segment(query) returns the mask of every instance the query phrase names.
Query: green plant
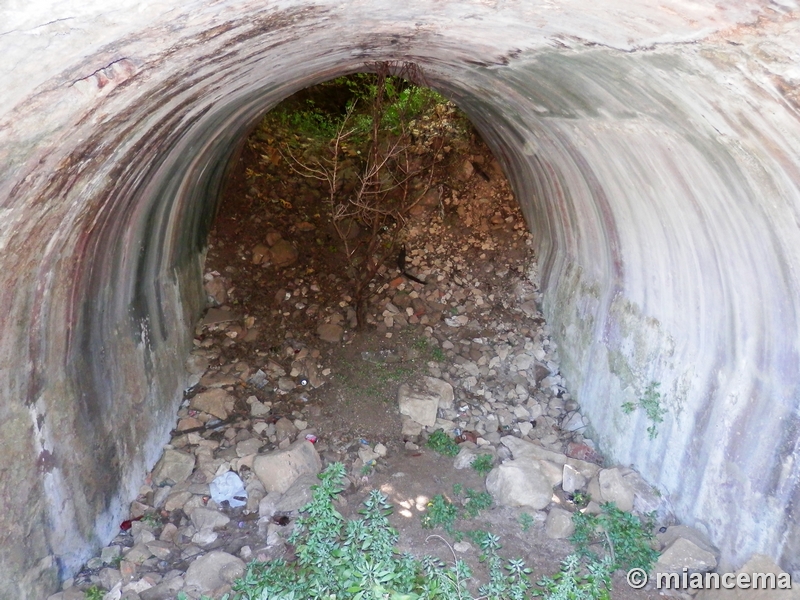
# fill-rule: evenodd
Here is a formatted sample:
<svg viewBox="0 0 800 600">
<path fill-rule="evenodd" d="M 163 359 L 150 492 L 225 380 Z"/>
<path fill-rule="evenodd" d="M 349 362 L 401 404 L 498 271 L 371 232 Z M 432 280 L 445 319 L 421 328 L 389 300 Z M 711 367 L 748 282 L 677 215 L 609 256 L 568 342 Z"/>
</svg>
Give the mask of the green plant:
<svg viewBox="0 0 800 600">
<path fill-rule="evenodd" d="M 440 347 L 436 347 L 431 350 L 430 356 L 433 361 L 438 362 L 444 362 L 446 358 L 444 351 Z"/>
<path fill-rule="evenodd" d="M 84 591 L 84 600 L 102 600 L 106 592 L 96 585 L 93 585 Z"/>
<path fill-rule="evenodd" d="M 427 447 L 445 456 L 454 457 L 458 454 L 459 448 L 455 441 L 451 438 L 442 430 L 437 430 L 431 434 L 427 442 Z"/>
<path fill-rule="evenodd" d="M 143 523 L 150 527 L 157 527 L 161 525 L 161 521 L 155 513 L 148 513 L 142 516 L 142 523 Z"/>
<path fill-rule="evenodd" d="M 648 419 L 652 424 L 646 429 L 651 440 L 656 438 L 658 434 L 657 429 L 657 425 L 663 421 L 663 417 L 668 411 L 661 406 L 662 395 L 658 390 L 660 383 L 653 380 L 646 388 L 642 396 L 638 401 L 638 406 L 644 410 Z M 620 406 L 625 414 L 630 414 L 636 409 L 637 404 L 630 402 L 625 402 Z"/>
<path fill-rule="evenodd" d="M 519 517 L 519 521 L 523 532 L 527 532 L 534 524 L 534 520 L 532 516 L 528 513 L 521 513 Z"/>
<path fill-rule="evenodd" d="M 473 469 L 482 475 L 486 475 L 492 470 L 493 466 L 493 457 L 489 454 L 481 454 L 474 459 L 471 464 L 472 469 Z"/>
<path fill-rule="evenodd" d="M 422 527 L 430 529 L 440 526 L 451 535 L 455 535 L 454 525 L 458 515 L 458 508 L 449 500 L 441 494 L 437 494 L 428 503 L 426 512 L 421 515 Z"/>
<path fill-rule="evenodd" d="M 587 506 L 591 500 L 591 496 L 588 492 L 575 491 L 569 498 L 574 505 L 580 508 L 583 508 Z"/>
<path fill-rule="evenodd" d="M 606 560 L 590 562 L 584 570 L 579 555 L 571 554 L 564 559 L 561 570 L 556 575 L 541 578 L 536 584 L 544 590 L 536 590 L 534 594 L 543 596 L 548 600 L 611 600 L 610 589 L 610 576 L 612 571 L 610 563 Z"/>
<path fill-rule="evenodd" d="M 476 517 L 480 512 L 489 508 L 492 506 L 493 502 L 492 496 L 487 492 L 477 492 L 471 489 L 466 489 L 466 497 L 463 502 L 464 510 L 467 515 L 472 518 Z"/>
<path fill-rule="evenodd" d="M 598 515 L 577 512 L 573 514 L 575 530 L 571 538 L 579 555 L 587 557 L 594 561 L 600 560 L 598 556 L 589 546 L 599 544 L 605 548 L 613 570 L 620 568 L 641 568 L 648 572 L 658 557 L 658 552 L 651 547 L 653 536 L 653 516 L 649 515 L 643 520 L 631 513 L 620 510 L 612 503 L 603 503 L 601 507 L 602 512 Z"/>
</svg>

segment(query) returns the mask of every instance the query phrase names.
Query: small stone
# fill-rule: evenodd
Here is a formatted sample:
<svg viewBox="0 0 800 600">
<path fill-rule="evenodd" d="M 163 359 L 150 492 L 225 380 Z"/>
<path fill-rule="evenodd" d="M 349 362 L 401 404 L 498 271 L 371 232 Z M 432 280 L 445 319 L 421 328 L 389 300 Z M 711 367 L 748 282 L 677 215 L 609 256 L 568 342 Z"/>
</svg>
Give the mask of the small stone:
<svg viewBox="0 0 800 600">
<path fill-rule="evenodd" d="M 571 494 L 586 487 L 586 480 L 574 466 L 568 464 L 564 464 L 562 474 L 562 488 L 566 493 Z"/>
<path fill-rule="evenodd" d="M 275 430 L 278 442 L 288 439 L 292 439 L 297 433 L 297 429 L 292 421 L 284 417 L 275 423 Z"/>
<path fill-rule="evenodd" d="M 198 531 L 193 535 L 191 540 L 193 544 L 203 547 L 209 546 L 215 542 L 219 538 L 218 533 L 212 530 L 208 529 L 204 530 Z"/>
<path fill-rule="evenodd" d="M 271 247 L 270 252 L 271 260 L 272 264 L 279 268 L 285 268 L 295 263 L 298 258 L 298 251 L 291 242 L 282 239 L 278 241 Z"/>
<path fill-rule="evenodd" d="M 538 510 L 545 508 L 551 501 L 553 494 L 552 486 L 547 476 L 543 473 L 539 462 L 533 459 L 522 458 L 505 462 L 492 470 L 486 478 L 486 488 L 499 505 L 515 507 L 525 506 Z"/>
<path fill-rule="evenodd" d="M 387 447 L 381 443 L 377 443 L 373 449 L 376 454 L 380 457 L 384 457 L 387 455 L 388 451 Z"/>
<path fill-rule="evenodd" d="M 574 532 L 575 527 L 572 518 L 572 514 L 568 511 L 555 507 L 550 509 L 545 524 L 545 532 L 548 537 L 552 539 L 568 539 Z"/>
<path fill-rule="evenodd" d="M 137 565 L 141 565 L 146 560 L 152 556 L 152 554 L 143 543 L 139 545 L 136 545 L 126 552 L 125 557 L 125 561 Z"/>
<path fill-rule="evenodd" d="M 431 427 L 435 425 L 438 409 L 451 409 L 454 397 L 453 387 L 448 382 L 425 375 L 413 385 L 406 383 L 402 384 L 398 391 L 398 402 L 401 414 L 426 427 Z"/>
<path fill-rule="evenodd" d="M 110 564 L 116 561 L 121 555 L 121 547 L 114 545 L 106 547 L 101 550 L 101 557 L 103 564 Z"/>
<path fill-rule="evenodd" d="M 252 250 L 252 263 L 257 265 L 262 263 L 266 257 L 270 256 L 270 252 L 269 247 L 263 244 L 257 244 Z"/>
<path fill-rule="evenodd" d="M 238 457 L 243 457 L 255 454 L 257 454 L 263 443 L 260 439 L 254 437 L 240 442 L 236 445 L 236 453 Z"/>
<path fill-rule="evenodd" d="M 104 568 L 98 574 L 100 586 L 105 589 L 109 590 L 118 584 L 122 582 L 122 575 L 118 569 L 108 568 Z"/>
<path fill-rule="evenodd" d="M 266 416 L 270 414 L 270 408 L 264 404 L 260 402 L 256 401 L 251 404 L 250 411 L 251 416 L 256 417 Z"/>
</svg>

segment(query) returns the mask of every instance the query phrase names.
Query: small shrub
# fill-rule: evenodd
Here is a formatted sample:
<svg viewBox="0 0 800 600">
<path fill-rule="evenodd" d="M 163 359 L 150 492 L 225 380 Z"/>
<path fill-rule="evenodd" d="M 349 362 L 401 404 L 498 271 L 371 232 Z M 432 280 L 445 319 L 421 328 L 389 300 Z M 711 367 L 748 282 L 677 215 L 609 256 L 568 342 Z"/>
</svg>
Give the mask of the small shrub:
<svg viewBox="0 0 800 600">
<path fill-rule="evenodd" d="M 653 381 L 647 387 L 643 395 L 638 401 L 638 406 L 644 410 L 648 419 L 652 424 L 646 429 L 651 440 L 656 438 L 658 434 L 657 429 L 657 425 L 663 421 L 663 417 L 668 411 L 661 406 L 662 395 L 658 390 L 659 382 Z M 630 402 L 625 402 L 620 406 L 625 414 L 630 414 L 636 409 L 637 404 Z"/>
<path fill-rule="evenodd" d="M 451 502 L 441 494 L 437 494 L 427 505 L 427 510 L 421 517 L 423 527 L 430 529 L 440 526 L 451 535 L 455 534 L 454 524 L 458 516 L 458 508 Z"/>
<path fill-rule="evenodd" d="M 594 515 L 577 512 L 572 515 L 575 528 L 571 541 L 575 544 L 578 554 L 589 558 L 594 561 L 600 560 L 597 554 L 590 549 L 591 545 L 599 543 L 605 547 L 613 569 L 622 569 L 641 568 L 648 572 L 659 556 L 651 546 L 653 523 L 652 514 L 642 521 L 636 515 L 620 510 L 612 502 L 601 505 L 602 512 L 598 515 Z"/>
<path fill-rule="evenodd" d="M 534 520 L 532 516 L 528 513 L 522 513 L 519 517 L 519 521 L 523 532 L 527 532 L 534 524 Z"/>
<path fill-rule="evenodd" d="M 454 440 L 441 430 L 437 430 L 431 434 L 427 442 L 427 447 L 443 455 L 450 457 L 454 457 L 459 453 L 459 448 Z"/>
<path fill-rule="evenodd" d="M 471 467 L 481 475 L 485 475 L 489 473 L 493 467 L 493 457 L 489 454 L 481 454 L 475 458 L 471 464 Z"/>
<path fill-rule="evenodd" d="M 96 585 L 94 585 L 84 590 L 84 600 L 102 600 L 105 594 L 103 590 Z"/>
<path fill-rule="evenodd" d="M 463 503 L 465 513 L 472 518 L 476 517 L 480 512 L 489 508 L 492 506 L 493 502 L 492 496 L 487 492 L 477 492 L 474 490 L 468 489 L 466 492 L 466 497 Z"/>
</svg>

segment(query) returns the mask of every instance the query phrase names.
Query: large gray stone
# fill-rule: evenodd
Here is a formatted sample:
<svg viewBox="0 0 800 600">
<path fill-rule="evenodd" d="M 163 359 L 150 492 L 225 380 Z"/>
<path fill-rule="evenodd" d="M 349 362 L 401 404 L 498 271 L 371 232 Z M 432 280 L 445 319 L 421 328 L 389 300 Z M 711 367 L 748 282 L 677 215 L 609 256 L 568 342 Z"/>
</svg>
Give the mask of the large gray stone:
<svg viewBox="0 0 800 600">
<path fill-rule="evenodd" d="M 167 449 L 154 470 L 152 476 L 153 484 L 160 485 L 164 483 L 181 483 L 190 477 L 195 465 L 195 456 L 175 449 Z"/>
<path fill-rule="evenodd" d="M 236 577 L 240 577 L 244 574 L 246 565 L 242 560 L 230 554 L 219 551 L 213 551 L 193 561 L 185 575 L 184 589 L 187 593 L 193 592 L 216 597 L 230 590 L 230 585 Z"/>
<path fill-rule="evenodd" d="M 285 493 L 300 476 L 308 474 L 315 475 L 320 472 L 322 465 L 321 460 L 313 444 L 306 440 L 299 440 L 285 450 L 279 450 L 257 456 L 253 463 L 253 470 L 263 484 L 266 491 Z"/>
<path fill-rule="evenodd" d="M 275 507 L 275 512 L 292 512 L 297 511 L 311 501 L 313 492 L 311 488 L 319 483 L 319 478 L 315 475 L 310 474 L 306 475 L 302 475 L 296 479 L 290 487 L 281 497 L 278 501 Z"/>
<path fill-rule="evenodd" d="M 497 504 L 504 506 L 519 507 L 529 507 L 539 511 L 544 508 L 551 502 L 553 495 L 553 486 L 538 461 L 534 459 L 522 458 L 508 461 L 494 468 L 486 478 L 486 489 L 492 496 Z"/>
<path fill-rule="evenodd" d="M 402 384 L 398 390 L 398 401 L 400 413 L 405 416 L 425 427 L 433 427 L 436 423 L 437 412 L 440 408 L 445 409 L 452 408 L 454 394 L 452 386 L 441 379 L 425 376 L 414 382 Z"/>
</svg>

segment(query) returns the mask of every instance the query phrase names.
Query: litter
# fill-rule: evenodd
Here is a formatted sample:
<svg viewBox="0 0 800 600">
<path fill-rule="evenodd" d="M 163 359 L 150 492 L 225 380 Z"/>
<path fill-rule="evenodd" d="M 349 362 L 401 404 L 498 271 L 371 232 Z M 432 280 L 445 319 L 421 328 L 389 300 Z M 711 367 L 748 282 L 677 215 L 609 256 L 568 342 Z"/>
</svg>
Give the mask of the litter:
<svg viewBox="0 0 800 600">
<path fill-rule="evenodd" d="M 231 508 L 234 508 L 246 505 L 247 495 L 244 485 L 240 477 L 234 471 L 229 471 L 217 477 L 209 485 L 211 497 L 218 505 L 227 500 Z"/>
</svg>

